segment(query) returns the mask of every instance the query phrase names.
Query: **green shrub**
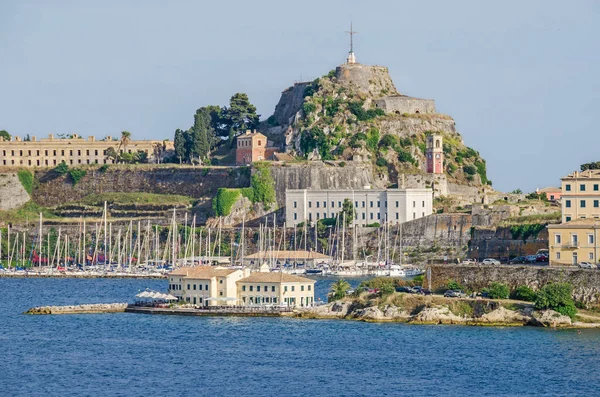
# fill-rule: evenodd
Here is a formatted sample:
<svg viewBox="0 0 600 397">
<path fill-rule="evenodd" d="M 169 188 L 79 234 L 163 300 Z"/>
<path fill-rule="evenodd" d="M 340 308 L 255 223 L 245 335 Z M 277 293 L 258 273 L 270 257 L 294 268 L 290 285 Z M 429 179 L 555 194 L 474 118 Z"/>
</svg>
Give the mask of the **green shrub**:
<svg viewBox="0 0 600 397">
<path fill-rule="evenodd" d="M 31 196 L 33 189 L 34 177 L 32 172 L 28 170 L 19 170 L 17 174 L 18 178 L 25 190 Z"/>
<path fill-rule="evenodd" d="M 105 173 L 108 169 L 109 168 L 109 164 L 105 164 L 100 167 L 99 166 L 99 171 L 103 173 Z"/>
<path fill-rule="evenodd" d="M 400 149 L 398 149 L 398 160 L 401 162 L 414 164 L 417 162 L 416 161 L 410 152 Z"/>
<path fill-rule="evenodd" d="M 338 163 L 339 168 L 340 167 L 344 167 L 346 166 L 346 162 L 344 161 L 342 161 Z"/>
<path fill-rule="evenodd" d="M 372 152 L 374 152 L 377 148 L 380 138 L 380 134 L 378 129 L 376 128 L 371 128 L 367 133 L 366 145 L 368 149 Z"/>
<path fill-rule="evenodd" d="M 75 168 L 68 170 L 68 173 L 73 183 L 73 185 L 77 184 L 86 174 L 86 171 L 82 169 Z"/>
<path fill-rule="evenodd" d="M 486 165 L 485 161 L 477 161 L 476 163 L 475 161 L 475 166 L 483 184 L 489 184 L 489 181 L 487 177 L 486 170 Z"/>
<path fill-rule="evenodd" d="M 267 207 L 269 207 L 274 204 L 276 199 L 275 186 L 275 182 L 271 174 L 269 163 L 255 163 L 256 172 L 251 176 L 252 199 L 254 203 L 261 202 Z"/>
<path fill-rule="evenodd" d="M 537 238 L 538 234 L 546 227 L 546 223 L 531 223 L 533 224 L 528 224 L 514 225 L 510 227 L 512 238 L 516 240 L 520 237 L 524 243 L 529 237 Z"/>
<path fill-rule="evenodd" d="M 464 290 L 464 287 L 459 283 L 454 280 L 449 280 L 446 285 L 448 291 L 449 290 Z"/>
<path fill-rule="evenodd" d="M 305 102 L 303 105 L 303 110 L 305 115 L 308 115 L 316 111 L 316 105 L 310 102 Z"/>
<path fill-rule="evenodd" d="M 395 286 L 390 283 L 391 284 L 387 284 L 387 283 L 382 285 L 379 291 L 381 297 L 389 296 L 395 292 Z"/>
<path fill-rule="evenodd" d="M 61 175 L 62 175 L 66 174 L 69 168 L 65 161 L 62 161 L 58 166 L 54 168 L 54 171 Z"/>
<path fill-rule="evenodd" d="M 511 297 L 513 299 L 534 302 L 536 298 L 536 293 L 530 287 L 526 286 L 523 285 L 518 287 L 512 292 Z"/>
<path fill-rule="evenodd" d="M 230 214 L 232 208 L 242 192 L 238 189 L 218 188 L 217 195 L 213 201 L 213 210 L 217 216 L 226 216 Z"/>
<path fill-rule="evenodd" d="M 357 133 L 351 137 L 349 143 L 350 147 L 355 148 L 359 148 L 362 146 L 361 142 L 363 142 L 367 140 L 367 136 L 363 133 Z"/>
<path fill-rule="evenodd" d="M 399 141 L 397 137 L 393 135 L 387 134 L 385 135 L 384 135 L 379 143 L 380 148 L 381 147 L 390 148 L 395 148 L 399 145 Z"/>
<path fill-rule="evenodd" d="M 510 290 L 509 289 L 507 285 L 500 283 L 496 282 L 492 282 L 489 287 L 484 289 L 485 290 L 483 291 L 488 293 L 488 297 L 492 299 L 508 299 Z"/>
<path fill-rule="evenodd" d="M 463 171 L 468 175 L 474 176 L 477 172 L 477 168 L 471 165 L 466 165 L 463 167 Z"/>
<path fill-rule="evenodd" d="M 384 167 L 388 165 L 387 159 L 380 157 L 376 159 L 376 165 L 380 167 Z"/>
<path fill-rule="evenodd" d="M 364 227 L 374 227 L 378 228 L 380 227 L 380 223 L 379 222 L 376 222 L 368 224 Z"/>
<path fill-rule="evenodd" d="M 567 316 L 574 318 L 577 311 L 572 295 L 573 286 L 568 283 L 550 283 L 539 290 L 535 299 L 535 305 L 536 309 L 550 309 Z"/>
</svg>

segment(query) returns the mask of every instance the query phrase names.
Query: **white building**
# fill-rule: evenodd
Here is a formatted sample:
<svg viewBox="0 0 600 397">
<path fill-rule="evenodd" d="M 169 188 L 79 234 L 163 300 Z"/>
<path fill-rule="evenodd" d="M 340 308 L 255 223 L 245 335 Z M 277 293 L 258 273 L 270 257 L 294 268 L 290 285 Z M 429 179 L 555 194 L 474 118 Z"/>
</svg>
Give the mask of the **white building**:
<svg viewBox="0 0 600 397">
<path fill-rule="evenodd" d="M 433 193 L 431 189 L 419 188 L 411 189 L 389 189 L 385 190 L 371 189 L 349 190 L 322 190 L 286 189 L 286 226 L 290 227 L 305 221 L 309 223 L 326 218 L 333 218 L 341 212 L 344 200 L 349 199 L 354 205 L 356 212 L 354 223 L 359 226 L 364 226 L 375 223 L 383 224 L 386 220 L 394 224 L 416 219 L 432 214 L 432 207 Z"/>
</svg>

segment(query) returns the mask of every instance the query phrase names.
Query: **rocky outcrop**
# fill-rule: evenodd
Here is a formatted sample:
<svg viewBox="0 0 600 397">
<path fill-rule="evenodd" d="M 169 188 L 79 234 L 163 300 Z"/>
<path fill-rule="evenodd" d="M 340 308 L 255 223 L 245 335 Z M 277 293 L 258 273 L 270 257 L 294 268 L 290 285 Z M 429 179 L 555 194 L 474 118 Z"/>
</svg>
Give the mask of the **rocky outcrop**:
<svg viewBox="0 0 600 397">
<path fill-rule="evenodd" d="M 572 321 L 570 317 L 561 314 L 555 311 L 551 310 L 546 310 L 542 311 L 534 311 L 531 316 L 531 322 L 535 325 L 547 327 L 561 327 L 568 326 L 572 325 Z"/>
<path fill-rule="evenodd" d="M 410 321 L 414 323 L 425 324 L 450 324 L 465 323 L 472 319 L 464 317 L 461 317 L 451 312 L 450 308 L 443 306 L 438 306 L 436 307 L 429 307 L 424 309 L 411 319 Z"/>
<path fill-rule="evenodd" d="M 111 304 L 88 304 L 69 306 L 44 306 L 32 308 L 25 312 L 25 314 L 83 314 L 106 313 L 111 313 L 124 312 L 127 307 L 127 303 L 113 303 Z"/>
<path fill-rule="evenodd" d="M 526 324 L 530 318 L 520 312 L 516 311 L 509 310 L 503 307 L 499 307 L 491 312 L 485 314 L 478 319 L 478 321 L 483 323 L 498 324 Z"/>
<path fill-rule="evenodd" d="M 27 203 L 31 198 L 19 180 L 16 173 L 0 173 L 0 210 L 9 210 L 17 208 Z"/>
<path fill-rule="evenodd" d="M 292 118 L 301 110 L 304 99 L 304 91 L 311 82 L 300 82 L 302 83 L 297 83 L 283 91 L 280 99 L 275 109 L 273 116 L 276 122 L 281 125 L 290 125 Z"/>
</svg>

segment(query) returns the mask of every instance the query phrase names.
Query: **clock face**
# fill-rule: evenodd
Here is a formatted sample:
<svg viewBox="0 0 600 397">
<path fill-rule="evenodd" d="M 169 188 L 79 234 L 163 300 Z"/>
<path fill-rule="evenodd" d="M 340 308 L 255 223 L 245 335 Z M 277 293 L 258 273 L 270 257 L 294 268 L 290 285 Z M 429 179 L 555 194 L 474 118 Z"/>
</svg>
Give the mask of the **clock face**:
<svg viewBox="0 0 600 397">
<path fill-rule="evenodd" d="M 440 154 L 436 154 L 436 158 L 439 159 L 440 158 Z"/>
</svg>

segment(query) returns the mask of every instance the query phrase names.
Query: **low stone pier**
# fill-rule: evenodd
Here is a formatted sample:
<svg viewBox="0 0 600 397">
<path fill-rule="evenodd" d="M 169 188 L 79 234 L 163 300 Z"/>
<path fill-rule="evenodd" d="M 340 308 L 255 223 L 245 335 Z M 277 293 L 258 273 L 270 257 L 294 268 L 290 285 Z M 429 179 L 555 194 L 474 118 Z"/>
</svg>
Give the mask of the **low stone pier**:
<svg viewBox="0 0 600 397">
<path fill-rule="evenodd" d="M 124 312 L 127 307 L 127 303 L 113 303 L 109 304 L 88 304 L 68 306 L 42 306 L 29 309 L 23 314 L 86 314 L 109 313 L 115 313 Z"/>
</svg>

